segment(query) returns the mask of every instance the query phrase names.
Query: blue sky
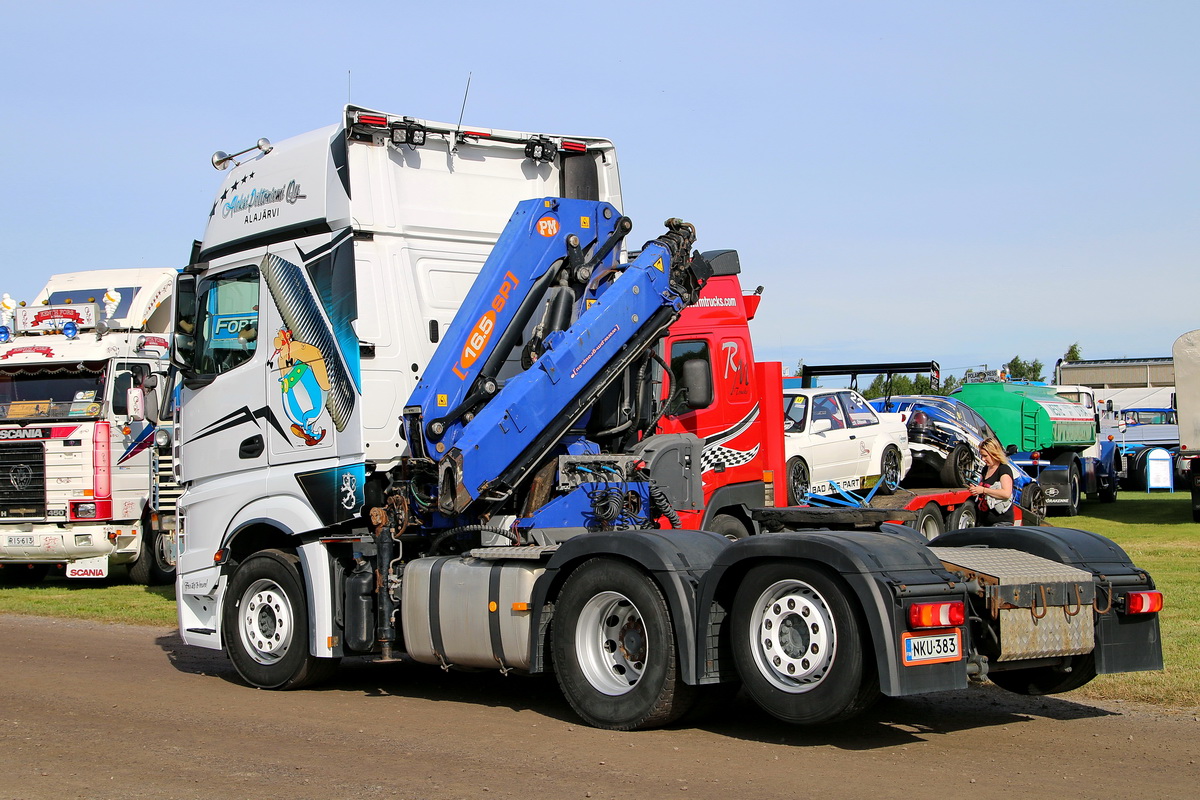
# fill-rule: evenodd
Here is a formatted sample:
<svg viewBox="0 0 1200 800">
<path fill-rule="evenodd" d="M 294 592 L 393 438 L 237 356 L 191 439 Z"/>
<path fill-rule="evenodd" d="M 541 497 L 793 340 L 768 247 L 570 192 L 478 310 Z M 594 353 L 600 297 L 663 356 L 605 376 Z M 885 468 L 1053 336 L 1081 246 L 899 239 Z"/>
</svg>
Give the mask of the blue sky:
<svg viewBox="0 0 1200 800">
<path fill-rule="evenodd" d="M 1019 356 L 1051 365 L 1075 341 L 1086 358 L 1164 356 L 1180 333 L 1200 326 L 1200 102 L 1200 4 L 1185 1 L 833 2 L 644 2 L 505 4 L 467 0 L 453 4 L 44 3 L 8 5 L 0 38 L 5 246 L 0 253 L 0 290 L 30 300 L 49 274 L 82 269 L 184 264 L 221 180 L 208 161 L 213 150 L 239 151 L 264 136 L 275 141 L 337 121 L 346 100 L 386 111 L 444 121 L 457 120 L 468 73 L 472 79 L 465 124 L 608 137 L 618 145 L 626 213 L 635 220 L 634 240 L 656 234 L 663 219 L 678 215 L 697 225 L 701 249 L 737 248 L 747 285 L 767 287 L 754 330 L 759 356 L 793 364 L 937 359 L 946 374 Z"/>
</svg>

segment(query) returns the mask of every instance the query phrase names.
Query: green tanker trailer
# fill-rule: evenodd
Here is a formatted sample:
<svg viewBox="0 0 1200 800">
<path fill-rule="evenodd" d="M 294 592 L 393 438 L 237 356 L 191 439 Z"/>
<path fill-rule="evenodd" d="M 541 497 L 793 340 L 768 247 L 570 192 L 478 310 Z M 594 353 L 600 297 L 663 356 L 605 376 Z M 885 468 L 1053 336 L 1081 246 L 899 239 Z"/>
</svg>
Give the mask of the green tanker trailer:
<svg viewBox="0 0 1200 800">
<path fill-rule="evenodd" d="M 1115 442 L 1099 436 L 1100 425 L 1092 391 L 1086 387 L 1070 387 L 1008 382 L 967 382 L 953 393 L 980 414 L 993 429 L 1012 460 L 1040 482 L 1046 490 L 1048 508 L 1072 516 L 1078 514 L 1082 496 L 1108 503 L 1116 500 L 1119 456 Z"/>
</svg>

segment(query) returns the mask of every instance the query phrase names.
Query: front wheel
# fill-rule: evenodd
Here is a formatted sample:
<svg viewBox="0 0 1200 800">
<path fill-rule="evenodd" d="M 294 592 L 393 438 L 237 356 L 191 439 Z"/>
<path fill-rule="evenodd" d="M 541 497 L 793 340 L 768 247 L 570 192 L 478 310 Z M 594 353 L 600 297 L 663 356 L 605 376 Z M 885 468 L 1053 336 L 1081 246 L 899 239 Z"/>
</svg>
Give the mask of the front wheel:
<svg viewBox="0 0 1200 800">
<path fill-rule="evenodd" d="M 138 559 L 129 566 L 128 571 L 131 582 L 142 585 L 165 585 L 174 582 L 175 566 L 168 560 L 166 549 L 170 542 L 163 533 L 152 530 L 143 525 Z"/>
<path fill-rule="evenodd" d="M 789 505 L 799 505 L 805 503 L 811 489 L 811 476 L 809 467 L 803 459 L 797 456 L 789 459 L 786 466 L 788 501 Z"/>
<path fill-rule="evenodd" d="M 900 451 L 895 446 L 887 446 L 882 454 L 881 461 L 880 494 L 891 495 L 900 487 L 902 463 Z"/>
<path fill-rule="evenodd" d="M 336 669 L 338 659 L 318 658 L 308 652 L 309 610 L 298 567 L 299 559 L 294 555 L 277 550 L 267 550 L 249 557 L 236 568 L 225 592 L 223 615 L 223 636 L 228 656 L 241 677 L 254 687 L 268 689 L 298 689 L 328 678 Z"/>
<path fill-rule="evenodd" d="M 628 563 L 597 557 L 581 565 L 567 580 L 559 597 L 551 633 L 555 669 L 560 689 L 576 712 L 591 726 L 613 730 L 645 729 L 670 724 L 690 708 L 696 691 L 682 681 L 670 613 L 661 591 L 649 577 Z"/>
<path fill-rule="evenodd" d="M 706 527 L 711 532 L 717 533 L 732 541 L 748 538 L 751 534 L 746 525 L 738 518 L 729 514 L 715 514 Z"/>
<path fill-rule="evenodd" d="M 971 447 L 965 443 L 957 443 L 947 457 L 940 472 L 940 478 L 943 485 L 950 488 L 963 487 L 968 486 L 972 480 L 976 471 L 976 457 Z"/>
<path fill-rule="evenodd" d="M 804 564 L 774 564 L 755 567 L 748 573 L 735 598 L 732 619 L 735 663 L 748 693 L 765 710 L 784 721 L 799 724 L 814 724 L 848 718 L 867 708 L 879 695 L 872 661 L 866 657 L 858 621 L 842 590 L 826 575 Z"/>
</svg>

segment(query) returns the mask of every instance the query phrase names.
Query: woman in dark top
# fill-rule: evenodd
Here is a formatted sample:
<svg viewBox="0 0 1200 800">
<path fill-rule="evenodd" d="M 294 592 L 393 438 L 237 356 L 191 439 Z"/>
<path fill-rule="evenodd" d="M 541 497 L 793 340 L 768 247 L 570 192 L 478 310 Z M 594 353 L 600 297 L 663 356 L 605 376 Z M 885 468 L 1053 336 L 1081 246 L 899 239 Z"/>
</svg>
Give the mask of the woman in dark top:
<svg viewBox="0 0 1200 800">
<path fill-rule="evenodd" d="M 969 490 L 977 499 L 977 523 L 980 527 L 995 526 L 1013 526 L 1015 517 L 1013 507 L 1013 473 L 1007 462 L 1007 458 L 996 438 L 989 438 L 980 445 L 980 453 L 984 466 L 980 483 L 969 486 Z"/>
</svg>

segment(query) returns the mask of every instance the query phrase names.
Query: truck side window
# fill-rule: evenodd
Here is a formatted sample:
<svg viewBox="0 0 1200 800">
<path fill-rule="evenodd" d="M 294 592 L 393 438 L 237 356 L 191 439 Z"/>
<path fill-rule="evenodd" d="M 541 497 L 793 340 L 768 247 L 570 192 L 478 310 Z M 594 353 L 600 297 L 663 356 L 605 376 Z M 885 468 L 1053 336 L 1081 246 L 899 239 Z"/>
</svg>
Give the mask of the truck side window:
<svg viewBox="0 0 1200 800">
<path fill-rule="evenodd" d="M 711 382 L 712 369 L 709 347 L 707 341 L 680 341 L 672 344 L 669 363 L 671 368 L 671 391 L 675 392 L 675 387 L 684 385 L 685 365 L 691 361 L 703 361 L 709 378 L 706 396 L 709 401 L 702 406 L 694 405 L 694 398 L 690 403 L 686 392 L 679 391 L 665 413 L 673 417 L 711 404 L 713 389 Z"/>
<path fill-rule="evenodd" d="M 248 266 L 221 273 L 212 279 L 201 282 L 197 292 L 197 306 L 195 370 L 200 375 L 216 375 L 229 371 L 252 358 L 256 349 L 259 325 L 259 269 L 255 266 Z"/>
</svg>

